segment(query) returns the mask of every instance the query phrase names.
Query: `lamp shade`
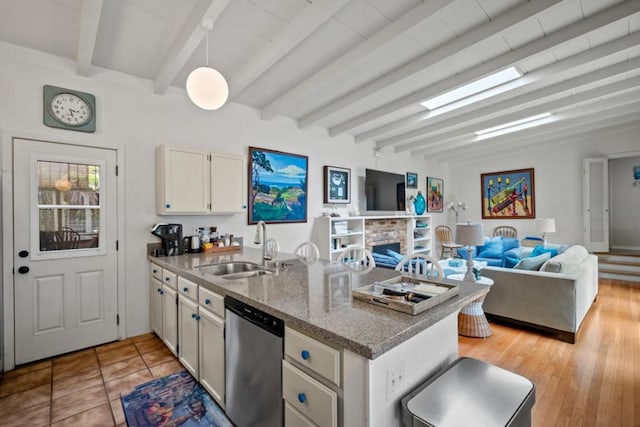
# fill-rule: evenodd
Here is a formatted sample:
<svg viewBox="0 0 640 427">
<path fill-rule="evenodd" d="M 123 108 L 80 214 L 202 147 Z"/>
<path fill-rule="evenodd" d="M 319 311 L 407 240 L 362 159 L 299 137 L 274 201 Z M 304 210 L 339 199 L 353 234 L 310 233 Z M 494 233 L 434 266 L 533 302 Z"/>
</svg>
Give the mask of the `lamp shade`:
<svg viewBox="0 0 640 427">
<path fill-rule="evenodd" d="M 186 79 L 186 88 L 188 96 L 195 105 L 206 110 L 215 110 L 224 105 L 227 100 L 229 92 L 227 82 L 220 72 L 210 67 L 200 67 L 193 70 Z"/>
<path fill-rule="evenodd" d="M 556 231 L 555 222 L 555 218 L 536 218 L 535 223 L 535 228 L 538 233 L 553 233 Z"/>
<path fill-rule="evenodd" d="M 462 223 L 458 223 L 456 226 L 456 235 L 455 239 L 456 243 L 461 244 L 467 246 L 479 246 L 484 244 L 484 235 L 483 224 Z"/>
</svg>

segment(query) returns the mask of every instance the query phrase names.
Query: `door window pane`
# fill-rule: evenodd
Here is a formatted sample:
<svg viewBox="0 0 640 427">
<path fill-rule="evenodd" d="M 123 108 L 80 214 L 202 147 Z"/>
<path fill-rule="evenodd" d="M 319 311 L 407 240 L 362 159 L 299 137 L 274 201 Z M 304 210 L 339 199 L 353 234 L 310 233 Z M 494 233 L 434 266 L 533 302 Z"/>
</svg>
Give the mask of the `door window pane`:
<svg viewBox="0 0 640 427">
<path fill-rule="evenodd" d="M 37 161 L 38 179 L 38 200 L 40 243 L 40 252 L 49 251 L 94 248 L 99 247 L 100 224 L 100 167 L 96 165 L 45 161 Z"/>
</svg>

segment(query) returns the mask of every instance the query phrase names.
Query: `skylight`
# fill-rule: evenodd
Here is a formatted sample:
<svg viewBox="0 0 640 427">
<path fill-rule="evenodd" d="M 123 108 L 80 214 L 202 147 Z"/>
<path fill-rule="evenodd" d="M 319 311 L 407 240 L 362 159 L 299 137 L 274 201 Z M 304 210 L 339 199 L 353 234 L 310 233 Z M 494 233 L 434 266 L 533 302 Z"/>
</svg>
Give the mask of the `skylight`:
<svg viewBox="0 0 640 427">
<path fill-rule="evenodd" d="M 478 136 L 477 140 L 482 140 L 518 131 L 548 123 L 555 120 L 550 112 L 540 114 L 536 115 L 510 122 L 485 129 L 474 132 Z"/>
<path fill-rule="evenodd" d="M 523 76 L 515 67 L 510 67 L 455 89 L 422 102 L 421 105 L 431 110 L 433 110 L 461 99 L 466 98 L 516 79 Z M 473 100 L 476 102 L 483 98 Z"/>
</svg>

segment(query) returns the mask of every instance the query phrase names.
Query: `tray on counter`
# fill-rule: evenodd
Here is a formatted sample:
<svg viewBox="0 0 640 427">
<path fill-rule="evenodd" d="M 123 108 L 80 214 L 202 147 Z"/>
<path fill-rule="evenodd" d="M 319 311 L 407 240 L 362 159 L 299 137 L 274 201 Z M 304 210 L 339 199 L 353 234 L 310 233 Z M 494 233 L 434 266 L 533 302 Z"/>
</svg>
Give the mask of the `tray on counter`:
<svg viewBox="0 0 640 427">
<path fill-rule="evenodd" d="M 352 292 L 354 298 L 363 301 L 376 305 L 414 315 L 418 314 L 457 295 L 459 292 L 458 286 L 434 281 L 421 279 L 416 277 L 402 275 L 384 281 L 354 289 Z M 407 301 L 404 297 L 388 295 L 373 291 L 376 284 L 376 289 L 380 287 L 395 290 L 401 292 L 411 292 L 417 297 L 429 297 L 421 302 Z"/>
</svg>

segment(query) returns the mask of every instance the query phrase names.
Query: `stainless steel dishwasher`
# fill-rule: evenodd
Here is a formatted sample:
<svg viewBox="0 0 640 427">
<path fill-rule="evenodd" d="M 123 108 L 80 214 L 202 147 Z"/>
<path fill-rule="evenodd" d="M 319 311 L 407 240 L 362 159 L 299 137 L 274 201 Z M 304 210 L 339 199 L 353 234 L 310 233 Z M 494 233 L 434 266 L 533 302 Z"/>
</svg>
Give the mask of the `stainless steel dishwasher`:
<svg viewBox="0 0 640 427">
<path fill-rule="evenodd" d="M 225 403 L 227 415 L 237 427 L 262 426 L 283 427 L 282 370 L 284 322 L 277 318 L 228 296 L 224 298 L 226 314 L 225 322 L 226 394 Z"/>
</svg>

